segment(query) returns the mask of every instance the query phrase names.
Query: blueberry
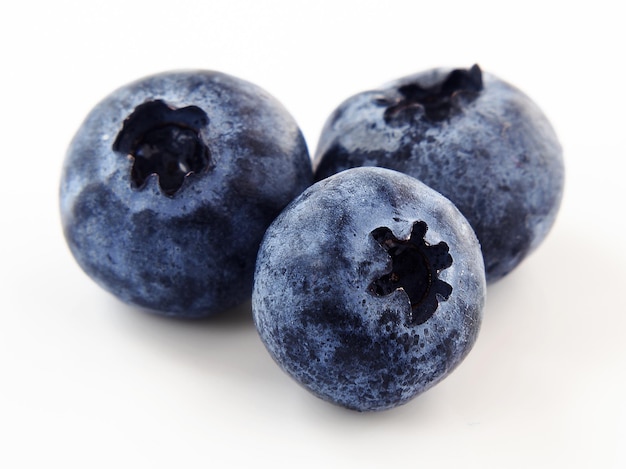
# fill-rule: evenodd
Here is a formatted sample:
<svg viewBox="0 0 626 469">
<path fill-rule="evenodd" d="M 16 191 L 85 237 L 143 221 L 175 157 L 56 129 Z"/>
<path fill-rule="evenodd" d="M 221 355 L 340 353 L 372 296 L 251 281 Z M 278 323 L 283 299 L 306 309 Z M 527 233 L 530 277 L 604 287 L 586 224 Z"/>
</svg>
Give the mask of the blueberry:
<svg viewBox="0 0 626 469">
<path fill-rule="evenodd" d="M 521 91 L 490 74 L 484 73 L 476 65 L 468 69 L 436 69 L 400 79 L 379 90 L 363 92 L 348 99 L 330 116 L 321 135 L 315 158 L 316 178 L 320 179 L 348 168 L 363 166 L 378 166 L 393 169 L 415 177 L 450 199 L 471 223 L 482 246 L 488 282 L 495 281 L 510 272 L 541 243 L 555 220 L 563 191 L 564 173 L 561 147 L 549 122 L 539 108 Z"/>
<path fill-rule="evenodd" d="M 412 177 L 383 168 L 356 168 L 339 173 L 313 185 L 287 207 L 268 229 L 258 255 L 252 299 L 253 315 L 260 336 L 273 358 L 287 373 L 317 396 L 350 409 L 362 411 L 388 409 L 404 403 L 439 382 L 461 362 L 474 344 L 481 322 L 486 288 L 482 255 L 475 235 L 467 221 L 450 201 Z"/>
<path fill-rule="evenodd" d="M 209 316 L 247 300 L 251 293 L 256 254 L 266 228 L 287 204 L 313 182 L 311 164 L 302 134 L 291 116 L 273 97 L 253 84 L 225 74 L 207 71 L 186 71 L 154 75 L 122 87 L 107 97 L 91 111 L 70 144 L 63 170 L 60 194 L 62 222 L 68 244 L 79 265 L 98 283 L 124 301 L 162 314 L 185 317 Z"/>
</svg>

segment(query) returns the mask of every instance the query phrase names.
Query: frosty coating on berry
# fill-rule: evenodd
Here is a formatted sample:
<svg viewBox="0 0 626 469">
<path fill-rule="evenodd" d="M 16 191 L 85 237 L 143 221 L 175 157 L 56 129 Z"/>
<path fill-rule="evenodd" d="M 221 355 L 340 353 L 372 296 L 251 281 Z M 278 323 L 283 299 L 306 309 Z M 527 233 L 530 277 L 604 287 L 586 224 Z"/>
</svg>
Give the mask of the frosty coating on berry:
<svg viewBox="0 0 626 469">
<path fill-rule="evenodd" d="M 360 93 L 343 102 L 328 119 L 319 141 L 314 163 L 317 181 L 348 168 L 367 166 L 378 166 L 396 170 L 415 177 L 451 200 L 466 217 L 474 229 L 482 247 L 488 281 L 493 282 L 508 274 L 542 242 L 554 222 L 560 205 L 564 182 L 564 170 L 561 147 L 550 123 L 536 104 L 518 89 L 475 66 L 468 69 L 435 69 L 397 80 L 377 90 Z"/>
<path fill-rule="evenodd" d="M 294 379 L 318 397 L 348 408 L 361 411 L 388 409 L 405 403 L 443 379 L 463 360 L 475 342 L 480 327 L 485 296 L 485 279 L 482 257 L 477 240 L 469 224 L 451 202 L 410 176 L 382 168 L 356 168 L 339 173 L 313 185 L 287 207 L 268 229 L 258 255 L 252 302 L 253 314 L 261 339 L 276 362 Z"/>
<path fill-rule="evenodd" d="M 74 257 L 85 272 L 100 285 L 123 301 L 164 315 L 191 318 L 211 316 L 240 304 L 250 298 L 257 250 L 267 227 L 286 205 L 312 183 L 311 164 L 303 136 L 293 118 L 277 100 L 260 88 L 246 81 L 218 72 L 199 70 L 163 73 L 144 78 L 114 91 L 91 111 L 70 144 L 63 169 L 60 194 L 61 215 L 65 237 Z"/>
</svg>

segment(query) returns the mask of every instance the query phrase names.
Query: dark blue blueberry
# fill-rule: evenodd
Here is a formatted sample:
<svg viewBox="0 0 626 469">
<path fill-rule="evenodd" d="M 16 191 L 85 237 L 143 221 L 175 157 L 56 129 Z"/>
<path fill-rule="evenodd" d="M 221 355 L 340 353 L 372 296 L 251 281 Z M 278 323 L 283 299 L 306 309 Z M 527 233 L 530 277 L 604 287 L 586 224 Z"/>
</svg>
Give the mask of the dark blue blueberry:
<svg viewBox="0 0 626 469">
<path fill-rule="evenodd" d="M 467 70 L 436 69 L 400 79 L 379 90 L 363 92 L 348 99 L 329 118 L 322 133 L 315 158 L 316 176 L 318 180 L 348 168 L 364 166 L 378 166 L 393 169 L 413 176 L 449 198 L 467 218 L 473 227 L 482 247 L 488 281 L 495 281 L 513 270 L 546 236 L 555 219 L 561 201 L 564 179 L 562 151 L 552 127 L 540 109 L 522 92 L 490 74 L 481 72 L 477 65 Z"/>
<path fill-rule="evenodd" d="M 167 73 L 148 77 L 119 89 L 99 103 L 87 117 L 71 143 L 65 162 L 60 193 L 62 221 L 67 242 L 78 263 L 95 281 L 124 301 L 168 315 L 187 317 L 209 316 L 247 300 L 251 293 L 256 254 L 265 230 L 282 209 L 312 182 L 311 162 L 301 132 L 291 116 L 273 97 L 253 84 L 224 74 L 206 71 Z"/>
<path fill-rule="evenodd" d="M 475 342 L 481 322 L 486 289 L 483 261 L 477 239 L 470 225 L 451 202 L 412 177 L 383 168 L 356 168 L 339 173 L 313 185 L 287 207 L 268 229 L 258 255 L 252 302 L 254 320 L 262 340 L 277 363 L 297 381 L 319 397 L 348 408 L 361 411 L 386 409 L 402 404 L 431 387 L 450 373 L 464 358 Z"/>
</svg>

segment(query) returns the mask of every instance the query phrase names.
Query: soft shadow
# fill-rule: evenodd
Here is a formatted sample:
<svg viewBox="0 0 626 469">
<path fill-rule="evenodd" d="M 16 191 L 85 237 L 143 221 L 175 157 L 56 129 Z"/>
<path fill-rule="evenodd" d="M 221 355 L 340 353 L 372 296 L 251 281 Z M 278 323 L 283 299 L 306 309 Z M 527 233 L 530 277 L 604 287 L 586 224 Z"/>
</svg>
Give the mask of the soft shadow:
<svg viewBox="0 0 626 469">
<path fill-rule="evenodd" d="M 173 316 L 162 315 L 151 310 L 126 304 L 112 299 L 117 302 L 117 307 L 126 311 L 126 314 L 137 315 L 149 318 L 148 320 L 163 321 L 171 327 L 185 327 L 200 328 L 204 327 L 213 328 L 222 328 L 233 329 L 254 327 L 251 308 L 251 301 L 248 300 L 240 305 L 210 317 L 200 318 L 184 318 Z"/>
<path fill-rule="evenodd" d="M 250 376 L 258 376 L 271 371 L 275 367 L 259 338 L 253 322 L 250 301 L 212 318 L 191 320 L 167 317 L 127 305 L 109 297 L 111 316 L 116 323 L 114 327 L 119 330 L 123 340 L 136 342 L 136 346 L 150 349 L 151 356 L 157 360 L 175 360 L 183 367 L 194 367 L 200 375 L 218 377 L 222 379 L 248 380 Z"/>
<path fill-rule="evenodd" d="M 434 420 L 441 410 L 441 395 L 437 393 L 437 385 L 435 387 L 400 406 L 391 409 L 376 411 L 361 412 L 350 410 L 315 397 L 315 396 L 302 394 L 301 399 L 302 411 L 311 421 L 328 426 L 339 426 L 348 432 L 356 431 L 364 425 L 372 425 L 376 427 L 392 425 L 398 430 L 404 425 L 415 427 L 415 425 L 427 425 Z"/>
</svg>

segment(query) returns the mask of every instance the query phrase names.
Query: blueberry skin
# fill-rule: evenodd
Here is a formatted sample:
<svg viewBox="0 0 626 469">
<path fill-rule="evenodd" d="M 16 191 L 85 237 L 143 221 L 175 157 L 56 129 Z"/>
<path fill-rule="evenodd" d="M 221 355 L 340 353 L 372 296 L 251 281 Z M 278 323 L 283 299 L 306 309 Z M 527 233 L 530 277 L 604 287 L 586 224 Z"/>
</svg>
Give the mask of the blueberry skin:
<svg viewBox="0 0 626 469">
<path fill-rule="evenodd" d="M 326 123 L 318 144 L 314 164 L 317 180 L 348 168 L 363 166 L 382 166 L 411 175 L 443 194 L 455 204 L 471 223 L 482 246 L 488 282 L 496 281 L 510 272 L 543 241 L 555 220 L 563 192 L 564 170 L 561 147 L 553 129 L 542 111 L 522 92 L 491 74 L 484 73 L 476 66 L 469 70 L 454 72 L 450 69 L 436 69 L 399 79 L 378 90 L 363 92 L 348 99 L 337 108 Z M 440 89 L 452 73 L 464 73 L 471 80 L 468 89 L 455 90 L 439 102 L 439 106 L 422 105 L 406 97 L 418 91 Z"/>
<path fill-rule="evenodd" d="M 428 389 L 448 375 L 465 357 L 475 342 L 481 322 L 486 290 L 483 261 L 477 239 L 469 224 L 452 203 L 414 178 L 383 168 L 356 168 L 339 173 L 313 185 L 287 207 L 268 229 L 258 255 L 252 299 L 253 317 L 260 336 L 275 361 L 300 384 L 322 399 L 358 411 L 382 410 L 400 405 Z M 427 229 L 423 239 L 430 245 L 447 244 L 452 263 L 433 275 L 434 281 L 451 286 L 448 298 L 437 294 L 438 307 L 419 323 L 411 319 L 420 309 L 413 311 L 410 298 L 404 289 L 396 289 L 381 296 L 372 291 L 372 283 L 394 270 L 392 258 L 373 235 L 380 228 L 387 228 L 399 239 L 408 239 L 416 222 L 425 222 Z"/>
<path fill-rule="evenodd" d="M 197 70 L 164 73 L 144 78 L 121 88 L 109 95 L 91 111 L 70 144 L 63 170 L 60 192 L 60 207 L 64 233 L 72 253 L 83 270 L 99 284 L 125 302 L 166 315 L 193 318 L 209 316 L 237 305 L 250 298 L 257 250 L 267 227 L 286 205 L 312 183 L 311 161 L 301 132 L 293 119 L 277 100 L 255 85 L 223 73 Z M 152 145 L 163 145 L 162 162 L 150 160 Z M 201 150 L 200 166 L 186 174 L 175 167 L 178 163 L 188 171 Z M 174 161 L 174 168 L 154 170 L 137 168 L 141 164 L 169 166 Z M 176 153 L 188 144 L 197 146 L 185 158 Z M 165 134 L 164 121 L 181 121 L 172 126 L 174 134 Z M 153 141 L 146 136 L 153 129 Z"/>
</svg>

